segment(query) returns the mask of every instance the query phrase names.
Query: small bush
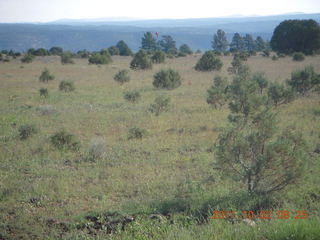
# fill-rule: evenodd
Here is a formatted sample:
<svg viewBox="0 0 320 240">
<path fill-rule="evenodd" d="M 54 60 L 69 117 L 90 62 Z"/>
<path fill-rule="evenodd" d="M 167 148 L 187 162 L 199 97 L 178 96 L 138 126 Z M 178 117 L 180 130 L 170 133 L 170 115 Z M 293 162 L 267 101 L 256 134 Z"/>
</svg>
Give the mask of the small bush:
<svg viewBox="0 0 320 240">
<path fill-rule="evenodd" d="M 108 48 L 108 50 L 111 56 L 118 55 L 120 54 L 119 50 L 116 46 L 112 46 Z"/>
<path fill-rule="evenodd" d="M 47 69 L 45 69 L 40 76 L 39 79 L 40 82 L 48 82 L 50 80 L 54 80 L 55 76 L 54 78 L 54 75 L 50 74 L 49 70 Z"/>
<path fill-rule="evenodd" d="M 20 126 L 18 130 L 19 134 L 20 141 L 21 140 L 25 140 L 33 135 L 37 133 L 37 127 L 36 129 L 35 125 L 31 124 L 26 124 L 21 126 Z"/>
<path fill-rule="evenodd" d="M 60 91 L 69 92 L 74 91 L 75 89 L 74 83 L 70 81 L 61 81 L 59 85 L 59 89 Z"/>
<path fill-rule="evenodd" d="M 212 71 L 216 70 L 218 71 L 222 68 L 223 64 L 221 60 L 211 51 L 206 51 L 208 52 L 205 52 L 201 58 L 200 58 L 195 67 L 195 70 L 200 71 Z"/>
<path fill-rule="evenodd" d="M 165 61 L 165 53 L 163 51 L 159 50 L 157 52 L 156 50 L 151 58 L 153 63 L 164 63 Z"/>
<path fill-rule="evenodd" d="M 41 88 L 39 91 L 40 96 L 43 97 L 47 98 L 49 94 L 48 91 L 48 89 L 46 88 Z"/>
<path fill-rule="evenodd" d="M 274 61 L 278 60 L 278 57 L 275 55 L 273 55 L 271 59 Z"/>
<path fill-rule="evenodd" d="M 27 55 L 23 55 L 25 56 L 21 58 L 21 62 L 24 63 L 31 63 L 34 59 L 34 55 L 29 54 L 25 54 Z"/>
<path fill-rule="evenodd" d="M 139 92 L 135 90 L 133 91 L 129 91 L 124 94 L 124 99 L 130 102 L 136 103 L 137 102 L 141 99 L 141 96 Z"/>
<path fill-rule="evenodd" d="M 74 62 L 72 58 L 72 54 L 70 53 L 63 53 L 61 56 L 61 63 L 64 64 L 74 64 Z"/>
<path fill-rule="evenodd" d="M 186 44 L 182 44 L 179 48 L 180 53 L 183 53 L 187 55 L 192 54 L 193 54 L 193 52 L 191 48 Z"/>
<path fill-rule="evenodd" d="M 176 71 L 171 69 L 166 69 L 168 70 L 162 70 L 155 74 L 154 77 L 153 86 L 157 88 L 165 89 L 169 90 L 174 89 L 180 86 L 181 84 L 181 78 L 180 74 Z"/>
<path fill-rule="evenodd" d="M 49 105 L 41 105 L 43 106 L 39 106 L 37 109 L 41 115 L 49 115 L 57 113 L 57 112 L 53 106 Z"/>
<path fill-rule="evenodd" d="M 293 61 L 303 61 L 305 59 L 305 55 L 301 52 L 295 52 L 293 55 Z"/>
<path fill-rule="evenodd" d="M 270 57 L 270 53 L 271 55 L 270 50 L 264 50 L 261 55 L 264 57 Z"/>
<path fill-rule="evenodd" d="M 105 156 L 106 152 L 105 144 L 106 146 L 106 144 L 104 140 L 100 138 L 98 139 L 96 139 L 92 140 L 89 148 L 88 155 L 88 160 L 93 162 L 99 159 L 101 159 Z"/>
<path fill-rule="evenodd" d="M 155 114 L 157 116 L 161 115 L 160 114 L 160 113 L 169 111 L 170 107 L 170 97 L 160 96 L 156 98 L 153 104 L 150 105 L 149 110 L 150 112 Z"/>
<path fill-rule="evenodd" d="M 149 58 L 147 54 L 144 50 L 141 50 L 135 54 L 133 59 L 130 64 L 130 68 L 135 70 L 142 69 L 140 70 L 150 69 L 152 68 L 152 64 L 150 59 Z"/>
<path fill-rule="evenodd" d="M 301 70 L 297 70 L 291 73 L 291 79 L 287 80 L 287 84 L 292 87 L 293 90 L 298 93 L 304 95 L 308 92 L 317 87 L 320 86 L 320 74 L 318 74 L 314 71 L 314 67 L 312 66 L 306 66 L 305 68 Z"/>
<path fill-rule="evenodd" d="M 119 71 L 114 77 L 114 80 L 122 85 L 123 84 L 130 81 L 129 71 L 124 69 L 124 70 Z"/>
<path fill-rule="evenodd" d="M 89 60 L 89 64 L 108 64 L 112 62 L 112 60 L 110 55 L 107 50 L 104 55 L 97 53 L 90 57 L 89 56 L 88 62 Z"/>
<path fill-rule="evenodd" d="M 132 127 L 134 128 L 129 129 L 128 140 L 135 139 L 141 139 L 147 135 L 147 131 L 144 129 L 143 129 L 136 127 Z"/>
<path fill-rule="evenodd" d="M 80 144 L 77 140 L 76 142 L 74 135 L 71 134 L 66 132 L 65 130 L 61 130 L 50 137 L 50 140 L 53 146 L 59 149 L 60 149 L 79 150 L 80 146 Z"/>
</svg>

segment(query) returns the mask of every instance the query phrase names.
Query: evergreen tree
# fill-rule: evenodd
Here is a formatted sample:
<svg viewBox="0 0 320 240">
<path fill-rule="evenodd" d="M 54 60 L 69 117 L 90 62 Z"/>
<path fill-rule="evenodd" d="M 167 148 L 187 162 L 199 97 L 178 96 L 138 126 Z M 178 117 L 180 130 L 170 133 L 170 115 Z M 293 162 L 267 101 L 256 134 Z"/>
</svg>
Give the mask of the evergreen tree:
<svg viewBox="0 0 320 240">
<path fill-rule="evenodd" d="M 142 38 L 141 48 L 144 50 L 149 51 L 153 51 L 157 49 L 157 45 L 156 40 L 153 36 L 151 32 L 147 32 L 143 35 L 145 36 Z"/>
<path fill-rule="evenodd" d="M 253 40 L 252 35 L 248 34 L 247 33 L 243 39 L 244 47 L 244 49 L 249 52 L 250 52 L 254 51 L 256 47 L 255 46 L 255 41 Z"/>
<path fill-rule="evenodd" d="M 170 53 L 175 54 L 177 53 L 176 43 L 170 35 L 164 35 L 166 36 L 162 36 L 162 40 L 160 42 L 159 40 L 159 45 L 160 45 L 162 50 L 166 53 Z"/>
<path fill-rule="evenodd" d="M 238 51 L 242 51 L 244 48 L 244 44 L 243 39 L 239 33 L 235 33 L 232 39 L 232 42 L 230 44 L 230 51 L 234 52 Z"/>
<path fill-rule="evenodd" d="M 266 49 L 266 44 L 264 40 L 259 36 L 258 36 L 255 41 L 256 50 L 255 48 L 255 50 L 260 52 Z"/>
<path fill-rule="evenodd" d="M 119 41 L 116 45 L 116 46 L 119 50 L 119 55 L 122 56 L 132 56 L 133 54 L 131 50 L 126 43 L 123 40 Z"/>
<path fill-rule="evenodd" d="M 214 35 L 212 43 L 212 48 L 216 51 L 221 52 L 225 52 L 227 49 L 229 45 L 225 32 L 223 30 L 219 29 L 215 35 Z"/>
</svg>

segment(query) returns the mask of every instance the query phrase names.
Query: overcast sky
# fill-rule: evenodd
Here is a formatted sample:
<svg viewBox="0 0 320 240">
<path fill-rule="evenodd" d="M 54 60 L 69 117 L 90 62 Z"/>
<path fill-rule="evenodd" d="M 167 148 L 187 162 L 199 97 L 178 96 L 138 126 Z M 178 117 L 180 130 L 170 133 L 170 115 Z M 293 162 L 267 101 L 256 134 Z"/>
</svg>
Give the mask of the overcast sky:
<svg viewBox="0 0 320 240">
<path fill-rule="evenodd" d="M 0 22 L 44 22 L 62 19 L 80 19 L 110 17 L 130 17 L 142 19 L 177 18 L 190 18 L 213 17 L 236 15 L 271 15 L 295 12 L 316 13 L 320 13 L 320 0 L 246 0 L 155 0 L 59 0 L 0 0 Z"/>
</svg>

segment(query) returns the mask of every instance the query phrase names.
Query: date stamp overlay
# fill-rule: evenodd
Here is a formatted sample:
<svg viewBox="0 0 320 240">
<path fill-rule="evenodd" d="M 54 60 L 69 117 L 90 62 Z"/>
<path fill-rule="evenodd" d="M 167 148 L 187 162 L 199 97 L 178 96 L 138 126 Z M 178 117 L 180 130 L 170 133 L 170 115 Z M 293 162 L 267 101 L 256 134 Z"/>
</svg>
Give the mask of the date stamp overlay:
<svg viewBox="0 0 320 240">
<path fill-rule="evenodd" d="M 224 211 L 214 210 L 212 213 L 211 219 L 253 219 L 251 220 L 260 219 L 308 219 L 309 215 L 307 211 L 305 210 L 295 210 L 291 211 L 285 210 L 272 211 L 268 210 L 262 210 L 257 212 L 251 211 L 244 211 L 240 212 L 232 211 Z"/>
</svg>

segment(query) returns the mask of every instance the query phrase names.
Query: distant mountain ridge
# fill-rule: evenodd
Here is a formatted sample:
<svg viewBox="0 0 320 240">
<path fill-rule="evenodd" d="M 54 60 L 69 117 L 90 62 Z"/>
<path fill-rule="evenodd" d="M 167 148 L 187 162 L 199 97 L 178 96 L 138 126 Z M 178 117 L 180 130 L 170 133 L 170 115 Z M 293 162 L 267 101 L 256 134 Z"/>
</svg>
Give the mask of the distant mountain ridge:
<svg viewBox="0 0 320 240">
<path fill-rule="evenodd" d="M 24 51 L 30 48 L 39 48 L 41 47 L 49 49 L 53 46 L 58 46 L 62 47 L 66 50 L 76 51 L 84 49 L 91 50 L 98 50 L 115 45 L 118 41 L 123 40 L 135 51 L 139 49 L 143 33 L 147 31 L 155 32 L 159 32 L 159 39 L 163 35 L 171 35 L 176 41 L 178 46 L 185 43 L 195 50 L 199 49 L 202 50 L 210 49 L 213 35 L 218 29 L 223 29 L 227 34 L 229 41 L 235 32 L 242 34 L 250 33 L 255 37 L 260 36 L 266 40 L 270 39 L 273 33 L 274 28 L 282 21 L 288 19 L 313 19 L 320 22 L 320 13 L 310 14 L 299 14 L 290 14 L 271 16 L 234 17 L 216 18 L 180 19 L 147 20 L 129 19 L 111 19 L 71 20 L 60 20 L 53 22 L 37 24 L 0 24 L 0 49 L 10 49 L 18 51 Z"/>
</svg>

